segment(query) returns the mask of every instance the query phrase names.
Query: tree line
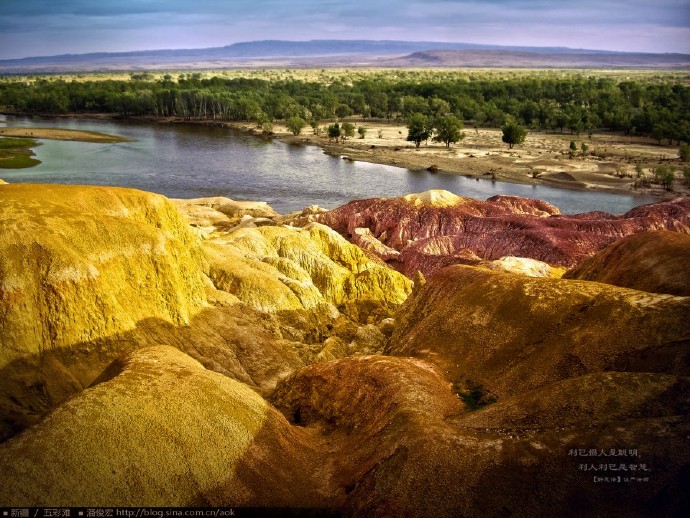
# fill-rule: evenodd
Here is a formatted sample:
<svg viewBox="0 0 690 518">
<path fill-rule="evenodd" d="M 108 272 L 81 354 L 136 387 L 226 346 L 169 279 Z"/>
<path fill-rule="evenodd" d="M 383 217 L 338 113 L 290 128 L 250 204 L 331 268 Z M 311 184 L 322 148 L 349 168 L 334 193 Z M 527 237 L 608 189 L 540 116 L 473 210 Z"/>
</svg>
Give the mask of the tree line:
<svg viewBox="0 0 690 518">
<path fill-rule="evenodd" d="M 513 122 L 530 129 L 589 134 L 601 129 L 620 131 L 626 134 L 651 136 L 661 143 L 690 143 L 690 87 L 679 82 L 631 80 L 619 81 L 604 77 L 559 77 L 546 75 L 506 78 L 418 77 L 413 73 L 398 78 L 382 73 L 363 78 L 338 77 L 329 82 L 292 79 L 269 80 L 256 78 L 203 78 L 198 72 L 156 79 L 147 74 L 133 74 L 129 80 L 73 81 L 34 78 L 29 81 L 17 81 L 6 78 L 0 81 L 0 111 L 34 115 L 51 114 L 107 112 L 129 117 L 144 116 L 173 117 L 190 120 L 251 121 L 261 124 L 274 121 L 299 118 L 309 123 L 340 120 L 353 116 L 409 122 L 417 114 L 433 121 L 450 115 L 475 127 L 489 126 L 498 127 Z"/>
</svg>

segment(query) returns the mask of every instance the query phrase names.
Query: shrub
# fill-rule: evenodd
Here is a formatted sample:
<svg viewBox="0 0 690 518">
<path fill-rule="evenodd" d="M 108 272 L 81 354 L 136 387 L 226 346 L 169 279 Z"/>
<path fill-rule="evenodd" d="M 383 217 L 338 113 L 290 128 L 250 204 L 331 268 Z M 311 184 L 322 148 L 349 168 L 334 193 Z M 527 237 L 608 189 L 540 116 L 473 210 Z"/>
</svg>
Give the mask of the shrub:
<svg viewBox="0 0 690 518">
<path fill-rule="evenodd" d="M 679 156 L 681 160 L 681 161 L 686 162 L 690 161 L 690 145 L 686 144 L 682 144 L 680 147 L 679 152 Z"/>
<path fill-rule="evenodd" d="M 483 385 L 472 380 L 467 380 L 464 384 L 461 380 L 453 383 L 453 390 L 465 404 L 469 410 L 476 410 L 488 405 L 496 402 L 497 398 L 486 390 Z"/>
<path fill-rule="evenodd" d="M 327 129 L 327 132 L 329 139 L 335 138 L 337 143 L 341 136 L 341 129 L 339 124 L 338 123 L 334 123 L 334 124 L 329 125 Z"/>
<path fill-rule="evenodd" d="M 672 168 L 668 168 L 663 174 L 661 178 L 661 183 L 667 190 L 671 191 L 673 190 L 673 186 L 675 179 L 675 172 Z"/>
<path fill-rule="evenodd" d="M 347 137 L 349 138 L 354 136 L 355 132 L 355 126 L 352 124 L 348 122 L 344 122 L 342 125 L 342 130 L 341 137 Z"/>
<path fill-rule="evenodd" d="M 571 159 L 574 157 L 577 150 L 577 145 L 575 141 L 571 141 L 569 147 L 569 158 Z"/>
<path fill-rule="evenodd" d="M 287 120 L 287 128 L 296 136 L 300 134 L 302 130 L 307 124 L 305 120 L 299 117 L 292 117 Z"/>
<path fill-rule="evenodd" d="M 508 144 L 510 149 L 512 149 L 514 145 L 523 143 L 527 134 L 527 130 L 511 118 L 502 127 L 502 141 Z"/>
</svg>

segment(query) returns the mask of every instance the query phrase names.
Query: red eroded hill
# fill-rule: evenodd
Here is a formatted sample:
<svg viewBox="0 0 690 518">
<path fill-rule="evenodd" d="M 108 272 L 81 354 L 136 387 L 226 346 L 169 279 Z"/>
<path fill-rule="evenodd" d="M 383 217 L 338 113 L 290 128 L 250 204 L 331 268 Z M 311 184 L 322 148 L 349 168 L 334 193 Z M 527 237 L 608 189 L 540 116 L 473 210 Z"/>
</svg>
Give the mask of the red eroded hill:
<svg viewBox="0 0 690 518">
<path fill-rule="evenodd" d="M 310 217 L 329 226 L 384 260 L 410 277 L 418 270 L 426 275 L 451 264 L 476 264 L 480 259 L 492 260 L 507 256 L 533 258 L 556 266 L 573 267 L 608 245 L 625 236 L 648 230 L 665 230 L 690 233 L 690 199 L 682 198 L 638 207 L 621 216 L 598 212 L 573 215 L 561 215 L 558 209 L 544 201 L 499 195 L 482 201 L 457 196 L 445 191 L 430 191 L 424 193 L 389 199 L 382 198 L 354 201 L 326 213 Z"/>
</svg>

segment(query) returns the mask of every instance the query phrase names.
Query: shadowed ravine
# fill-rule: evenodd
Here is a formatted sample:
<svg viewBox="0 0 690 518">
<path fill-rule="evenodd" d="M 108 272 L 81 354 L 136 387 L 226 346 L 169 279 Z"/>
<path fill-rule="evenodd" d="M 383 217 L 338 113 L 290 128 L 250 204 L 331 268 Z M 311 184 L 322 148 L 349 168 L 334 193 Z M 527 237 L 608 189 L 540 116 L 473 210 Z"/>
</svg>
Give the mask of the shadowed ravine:
<svg viewBox="0 0 690 518">
<path fill-rule="evenodd" d="M 0 186 L 0 361 L 0 501 L 11 506 L 243 506 L 320 508 L 344 516 L 673 516 L 690 506 L 687 438 L 690 433 L 690 330 L 686 259 L 690 250 L 690 204 L 679 199 L 641 207 L 619 218 L 601 213 L 560 217 L 558 209 L 542 201 L 506 197 L 484 202 L 436 191 L 398 198 L 355 201 L 328 213 L 314 208 L 281 216 L 265 204 L 217 198 L 171 201 L 162 196 L 128 189 L 9 184 Z"/>
</svg>

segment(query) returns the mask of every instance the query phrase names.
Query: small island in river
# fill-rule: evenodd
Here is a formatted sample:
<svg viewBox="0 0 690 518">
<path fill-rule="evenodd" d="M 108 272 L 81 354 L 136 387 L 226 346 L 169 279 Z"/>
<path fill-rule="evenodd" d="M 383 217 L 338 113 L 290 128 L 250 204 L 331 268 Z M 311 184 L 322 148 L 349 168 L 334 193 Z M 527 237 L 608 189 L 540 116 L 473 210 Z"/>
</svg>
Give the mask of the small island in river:
<svg viewBox="0 0 690 518">
<path fill-rule="evenodd" d="M 33 139 L 44 139 L 100 143 L 111 143 L 131 141 L 129 138 L 90 131 L 72 130 L 52 128 L 30 128 L 9 127 L 0 129 L 0 137 L 14 137 L 12 138 L 0 138 L 0 168 L 9 169 L 15 169 L 33 167 L 42 162 L 34 157 L 34 153 L 30 148 L 41 144 Z"/>
</svg>

